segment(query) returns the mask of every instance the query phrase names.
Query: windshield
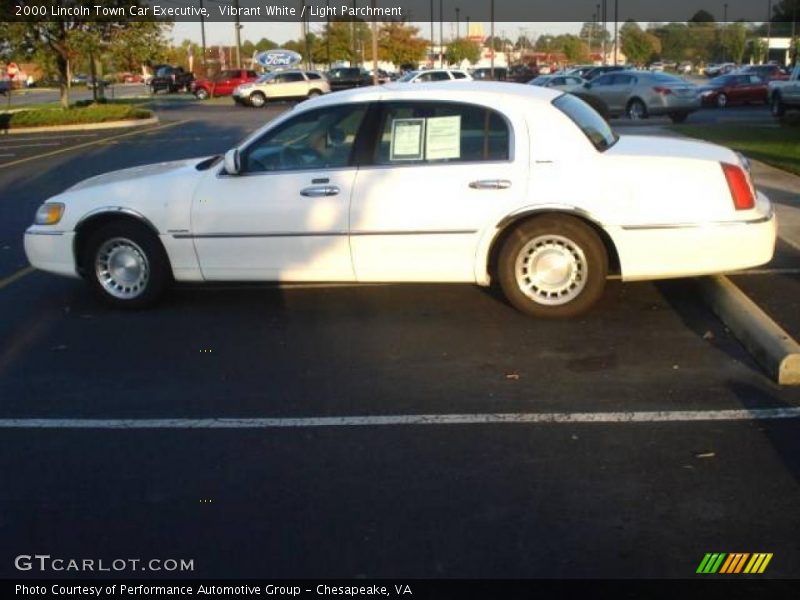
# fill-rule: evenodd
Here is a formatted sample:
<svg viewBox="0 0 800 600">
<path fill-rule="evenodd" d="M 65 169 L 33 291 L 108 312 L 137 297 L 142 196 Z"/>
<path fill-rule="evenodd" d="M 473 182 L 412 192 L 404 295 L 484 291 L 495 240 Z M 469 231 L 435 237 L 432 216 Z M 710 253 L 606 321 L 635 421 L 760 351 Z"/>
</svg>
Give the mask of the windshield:
<svg viewBox="0 0 800 600">
<path fill-rule="evenodd" d="M 727 85 L 731 83 L 733 78 L 728 76 L 721 76 L 710 80 L 709 84 L 715 86 L 722 86 Z"/>
<path fill-rule="evenodd" d="M 402 82 L 408 82 L 415 77 L 418 73 L 418 71 L 410 71 L 398 79 L 397 81 Z"/>
<path fill-rule="evenodd" d="M 604 151 L 612 146 L 618 140 L 618 136 L 614 133 L 609 124 L 588 104 L 576 96 L 569 94 L 565 94 L 555 99 L 552 104 L 570 118 L 582 131 L 592 143 L 598 151 Z"/>
<path fill-rule="evenodd" d="M 268 73 L 259 77 L 256 81 L 258 83 L 264 83 L 271 80 L 275 78 L 276 74 L 274 73 Z"/>
<path fill-rule="evenodd" d="M 652 73 L 651 76 L 652 80 L 659 83 L 683 84 L 688 83 L 683 79 L 676 76 L 660 73 Z"/>
<path fill-rule="evenodd" d="M 547 83 L 548 79 L 543 76 L 539 76 L 541 77 L 537 77 L 530 82 L 528 82 L 532 85 L 540 86 L 544 86 Z"/>
</svg>

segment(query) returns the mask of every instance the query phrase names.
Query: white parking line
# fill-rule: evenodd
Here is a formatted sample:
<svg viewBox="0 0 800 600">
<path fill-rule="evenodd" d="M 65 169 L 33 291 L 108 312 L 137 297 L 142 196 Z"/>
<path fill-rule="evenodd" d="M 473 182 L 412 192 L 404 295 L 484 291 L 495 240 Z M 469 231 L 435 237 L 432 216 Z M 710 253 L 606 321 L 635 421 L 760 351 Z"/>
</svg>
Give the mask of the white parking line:
<svg viewBox="0 0 800 600">
<path fill-rule="evenodd" d="M 13 157 L 17 155 L 15 154 L 0 154 L 0 158 L 5 157 Z"/>
<path fill-rule="evenodd" d="M 39 143 L 25 144 L 3 145 L 2 148 L 3 150 L 11 149 L 33 147 L 37 147 L 60 146 L 62 142 L 51 142 L 49 143 Z"/>
<path fill-rule="evenodd" d="M 271 418 L 137 419 L 80 419 L 38 418 L 0 419 L 0 429 L 223 429 L 313 428 L 326 427 L 396 426 L 419 425 L 481 425 L 504 424 L 649 423 L 719 421 L 746 421 L 800 418 L 800 407 L 742 410 L 566 413 L 443 414 L 285 418 Z"/>
<path fill-rule="evenodd" d="M 28 138 L 20 136 L 13 136 L 15 137 L 4 138 L 8 141 L 18 142 L 39 141 L 47 141 L 53 139 L 53 136 L 47 137 L 34 137 Z M 63 135 L 57 135 L 59 140 L 85 138 L 92 138 L 97 137 L 98 134 L 85 134 Z M 1 143 L 0 147 L 2 147 Z"/>
</svg>

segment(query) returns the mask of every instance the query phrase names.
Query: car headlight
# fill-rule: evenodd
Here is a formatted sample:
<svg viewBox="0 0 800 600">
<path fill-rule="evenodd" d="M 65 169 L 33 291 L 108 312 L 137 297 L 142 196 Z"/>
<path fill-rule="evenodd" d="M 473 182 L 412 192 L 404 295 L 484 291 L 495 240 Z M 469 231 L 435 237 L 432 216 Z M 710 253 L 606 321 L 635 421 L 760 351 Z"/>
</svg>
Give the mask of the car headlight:
<svg viewBox="0 0 800 600">
<path fill-rule="evenodd" d="M 65 207 L 63 203 L 49 202 L 40 206 L 35 215 L 34 224 L 39 225 L 52 225 L 56 224 L 61 220 Z"/>
</svg>

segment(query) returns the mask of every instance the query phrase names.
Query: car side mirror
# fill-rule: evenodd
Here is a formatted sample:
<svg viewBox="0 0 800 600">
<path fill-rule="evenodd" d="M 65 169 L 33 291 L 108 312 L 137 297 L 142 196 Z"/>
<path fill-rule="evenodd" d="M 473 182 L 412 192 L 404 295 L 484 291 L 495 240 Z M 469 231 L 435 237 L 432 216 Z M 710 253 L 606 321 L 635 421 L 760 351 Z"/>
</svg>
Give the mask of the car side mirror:
<svg viewBox="0 0 800 600">
<path fill-rule="evenodd" d="M 225 153 L 223 162 L 226 173 L 230 175 L 235 175 L 239 174 L 241 170 L 240 159 L 240 154 L 238 148 L 234 148 L 229 150 Z"/>
</svg>

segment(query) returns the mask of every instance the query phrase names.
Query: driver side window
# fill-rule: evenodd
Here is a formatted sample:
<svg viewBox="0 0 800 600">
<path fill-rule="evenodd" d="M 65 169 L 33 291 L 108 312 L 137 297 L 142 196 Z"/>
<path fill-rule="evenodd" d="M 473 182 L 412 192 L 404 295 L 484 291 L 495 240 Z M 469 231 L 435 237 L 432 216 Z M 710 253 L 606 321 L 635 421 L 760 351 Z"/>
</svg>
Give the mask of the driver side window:
<svg viewBox="0 0 800 600">
<path fill-rule="evenodd" d="M 367 105 L 359 104 L 323 108 L 302 113 L 265 134 L 246 148 L 241 157 L 242 171 L 246 173 L 325 169 L 332 168 L 340 168 L 348 166 L 356 136 L 367 109 Z"/>
</svg>

